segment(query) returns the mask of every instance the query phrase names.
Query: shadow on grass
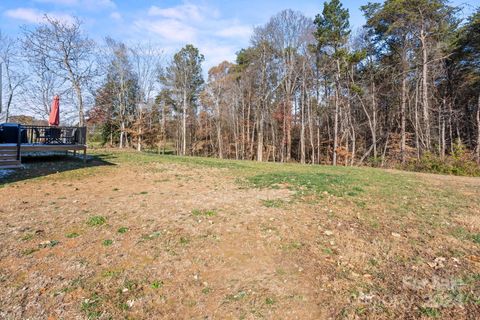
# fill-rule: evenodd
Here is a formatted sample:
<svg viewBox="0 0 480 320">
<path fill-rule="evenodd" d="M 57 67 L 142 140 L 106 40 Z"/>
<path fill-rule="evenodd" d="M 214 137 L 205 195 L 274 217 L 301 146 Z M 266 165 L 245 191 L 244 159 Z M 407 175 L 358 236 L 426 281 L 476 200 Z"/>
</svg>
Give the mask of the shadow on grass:
<svg viewBox="0 0 480 320">
<path fill-rule="evenodd" d="M 176 155 L 175 150 L 168 150 L 162 151 L 164 150 L 159 151 L 155 150 L 143 150 L 144 153 L 155 155 Z"/>
<path fill-rule="evenodd" d="M 92 167 L 107 166 L 112 166 L 116 164 L 105 160 L 104 156 L 99 154 L 99 155 L 88 156 L 87 162 L 83 163 L 83 158 L 63 155 L 27 156 L 22 158 L 23 169 L 8 170 L 6 175 L 2 176 L 0 173 L 0 186 L 10 183 L 46 176 L 57 173 Z"/>
</svg>

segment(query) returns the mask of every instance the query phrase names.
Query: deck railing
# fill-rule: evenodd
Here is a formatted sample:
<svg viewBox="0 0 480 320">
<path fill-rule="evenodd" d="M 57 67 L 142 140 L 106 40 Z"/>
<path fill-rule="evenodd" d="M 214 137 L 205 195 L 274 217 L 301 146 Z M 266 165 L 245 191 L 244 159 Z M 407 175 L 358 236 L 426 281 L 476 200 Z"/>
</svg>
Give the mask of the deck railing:
<svg viewBox="0 0 480 320">
<path fill-rule="evenodd" d="M 86 127 L 52 127 L 48 126 L 26 125 L 20 125 L 20 140 L 21 144 L 36 144 L 59 145 L 86 145 Z"/>
<path fill-rule="evenodd" d="M 16 155 L 16 159 L 17 161 L 21 161 L 21 127 L 19 124 L 18 129 L 17 142 L 16 151 L 17 151 Z"/>
</svg>

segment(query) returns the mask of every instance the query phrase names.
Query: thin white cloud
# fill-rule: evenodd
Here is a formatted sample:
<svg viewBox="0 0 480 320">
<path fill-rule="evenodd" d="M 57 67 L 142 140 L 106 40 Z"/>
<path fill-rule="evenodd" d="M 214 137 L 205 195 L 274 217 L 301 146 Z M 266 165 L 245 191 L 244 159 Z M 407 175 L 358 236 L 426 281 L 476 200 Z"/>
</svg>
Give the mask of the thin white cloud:
<svg viewBox="0 0 480 320">
<path fill-rule="evenodd" d="M 216 35 L 227 38 L 241 37 L 242 38 L 250 38 L 251 34 L 252 34 L 253 28 L 248 26 L 238 25 L 236 26 L 230 26 L 220 30 L 216 32 Z"/>
<path fill-rule="evenodd" d="M 227 45 L 221 44 L 215 41 L 211 42 L 203 43 L 199 45 L 199 50 L 205 57 L 205 63 L 203 67 L 203 72 L 208 72 L 210 68 L 219 64 L 224 61 L 234 61 L 236 57 L 236 53 L 239 49 L 232 45 Z"/>
<path fill-rule="evenodd" d="M 76 5 L 78 2 L 78 0 L 34 0 L 35 2 L 42 3 L 46 3 L 58 5 L 69 5 L 67 6 Z"/>
<path fill-rule="evenodd" d="M 81 0 L 83 1 L 79 1 L 79 5 L 87 8 L 91 10 L 102 9 L 115 9 L 116 5 L 114 1 L 110 0 Z"/>
<path fill-rule="evenodd" d="M 171 44 L 178 43 L 194 42 L 198 38 L 198 34 L 202 29 L 201 25 L 208 19 L 213 18 L 216 12 L 215 10 L 210 10 L 206 7 L 188 3 L 184 3 L 180 5 L 169 7 L 150 6 L 145 15 L 136 20 L 134 24 L 141 31 L 152 33 L 160 37 Z"/>
<path fill-rule="evenodd" d="M 41 13 L 34 9 L 24 8 L 18 8 L 16 9 L 11 9 L 6 11 L 5 14 L 8 17 L 15 19 L 21 20 L 25 22 L 32 23 L 36 23 L 41 21 L 43 17 Z"/>
<path fill-rule="evenodd" d="M 179 21 L 172 19 L 165 20 L 139 20 L 134 23 L 141 30 L 146 30 L 160 36 L 165 40 L 176 43 L 180 43 L 191 42 L 195 40 L 197 33 L 197 31 L 192 27 Z"/>
<path fill-rule="evenodd" d="M 237 51 L 248 44 L 253 27 L 248 26 L 235 19 L 226 19 L 222 17 L 218 9 L 204 4 L 195 4 L 191 2 L 185 2 L 175 6 L 152 6 L 148 7 L 136 17 L 132 31 L 132 39 L 141 36 L 159 43 L 167 54 L 172 54 L 188 43 L 195 45 L 205 57 L 204 72 L 213 66 L 225 60 L 234 61 Z"/>
<path fill-rule="evenodd" d="M 74 22 L 74 18 L 69 14 L 54 12 L 43 12 L 36 9 L 28 8 L 18 8 L 12 9 L 5 11 L 5 16 L 15 19 L 20 20 L 27 23 L 39 23 L 43 21 L 46 13 L 49 16 L 59 20 L 70 24 Z"/>
<path fill-rule="evenodd" d="M 178 20 L 181 21 L 194 21 L 198 22 L 204 20 L 204 14 L 201 7 L 191 4 L 184 4 L 178 6 L 167 8 L 161 8 L 157 6 L 151 6 L 148 11 L 148 15 L 152 17 L 159 17 Z"/>
<path fill-rule="evenodd" d="M 38 3 L 50 4 L 60 6 L 79 7 L 84 8 L 89 10 L 102 9 L 112 9 L 116 8 L 116 3 L 112 0 L 33 0 Z"/>
<path fill-rule="evenodd" d="M 114 11 L 116 12 L 112 12 L 110 15 L 111 18 L 118 21 L 122 20 L 122 15 L 118 12 Z"/>
</svg>

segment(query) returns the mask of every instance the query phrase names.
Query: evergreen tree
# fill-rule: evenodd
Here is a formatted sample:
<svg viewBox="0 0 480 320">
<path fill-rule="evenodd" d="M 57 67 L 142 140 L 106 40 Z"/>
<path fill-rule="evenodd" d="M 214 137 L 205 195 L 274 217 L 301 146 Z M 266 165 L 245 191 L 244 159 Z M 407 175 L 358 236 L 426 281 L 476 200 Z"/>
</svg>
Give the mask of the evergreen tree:
<svg viewBox="0 0 480 320">
<path fill-rule="evenodd" d="M 333 154 L 332 164 L 336 166 L 337 162 L 339 121 L 340 103 L 340 84 L 341 64 L 346 55 L 345 45 L 348 40 L 350 33 L 349 14 L 348 9 L 344 9 L 340 0 L 330 0 L 330 2 L 325 2 L 322 14 L 317 15 L 314 21 L 317 28 L 314 34 L 317 41 L 316 49 L 320 53 L 331 57 L 335 62 L 336 67 L 334 72 L 335 94 L 334 100 L 335 102 L 334 121 Z"/>
<path fill-rule="evenodd" d="M 174 55 L 173 60 L 167 68 L 165 73 L 161 75 L 160 80 L 165 87 L 169 89 L 173 96 L 172 98 L 176 103 L 177 108 L 181 108 L 182 118 L 182 141 L 180 153 L 183 155 L 187 155 L 187 118 L 188 114 L 195 117 L 198 98 L 204 83 L 201 64 L 204 62 L 204 56 L 200 54 L 198 49 L 189 44 L 187 45 Z"/>
</svg>

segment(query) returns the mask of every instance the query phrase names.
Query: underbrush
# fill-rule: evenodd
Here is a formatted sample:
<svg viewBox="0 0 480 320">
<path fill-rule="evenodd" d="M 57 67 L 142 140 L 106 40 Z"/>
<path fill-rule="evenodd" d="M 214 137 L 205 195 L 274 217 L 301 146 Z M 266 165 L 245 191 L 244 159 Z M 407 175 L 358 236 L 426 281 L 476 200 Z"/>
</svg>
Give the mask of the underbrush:
<svg viewBox="0 0 480 320">
<path fill-rule="evenodd" d="M 413 171 L 462 176 L 480 176 L 480 166 L 474 161 L 472 156 L 466 151 L 462 145 L 455 146 L 454 151 L 451 155 L 444 158 L 431 153 L 424 153 L 420 159 L 412 159 L 405 165 L 403 169 Z"/>
<path fill-rule="evenodd" d="M 395 168 L 400 170 L 438 174 L 462 176 L 471 176 L 476 177 L 480 176 L 480 166 L 475 160 L 475 156 L 461 143 L 455 143 L 451 154 L 445 155 L 443 157 L 431 152 L 425 152 L 418 159 L 415 153 L 410 150 L 406 156 L 407 160 L 405 164 L 401 164 L 401 155 L 399 151 L 398 152 L 390 153 L 388 157 L 384 158 L 380 157 L 375 158 L 371 157 L 365 161 L 364 165 L 369 167 L 380 168 Z"/>
</svg>

